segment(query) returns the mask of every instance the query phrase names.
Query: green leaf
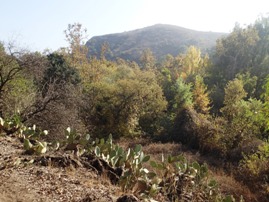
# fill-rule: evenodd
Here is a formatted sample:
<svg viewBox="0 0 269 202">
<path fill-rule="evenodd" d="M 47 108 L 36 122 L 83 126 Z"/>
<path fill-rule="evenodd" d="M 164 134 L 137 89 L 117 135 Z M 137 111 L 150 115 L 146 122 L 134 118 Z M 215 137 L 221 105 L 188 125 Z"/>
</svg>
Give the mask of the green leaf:
<svg viewBox="0 0 269 202">
<path fill-rule="evenodd" d="M 24 141 L 24 148 L 26 151 L 30 150 L 33 146 L 30 141 L 30 140 L 25 138 Z"/>
<path fill-rule="evenodd" d="M 150 165 L 154 168 L 157 168 L 158 166 L 156 162 L 154 161 L 150 161 Z"/>
<path fill-rule="evenodd" d="M 192 165 L 193 168 L 197 170 L 197 172 L 200 172 L 200 167 L 199 163 L 195 162 L 193 162 Z"/>
<path fill-rule="evenodd" d="M 119 147 L 118 151 L 118 155 L 122 155 L 124 152 L 123 148 L 121 147 Z"/>
<path fill-rule="evenodd" d="M 100 145 L 104 145 L 105 141 L 103 137 L 100 141 Z"/>
<path fill-rule="evenodd" d="M 115 155 L 116 157 L 116 153 L 117 154 L 115 150 L 113 150 L 110 152 L 110 156 L 112 159 Z"/>
<path fill-rule="evenodd" d="M 217 186 L 217 182 L 215 180 L 211 180 L 208 184 L 208 186 L 212 188 Z"/>
<path fill-rule="evenodd" d="M 156 184 L 154 184 L 150 187 L 149 196 L 154 196 L 158 193 L 159 189 L 158 185 Z M 155 202 L 155 200 L 151 199 L 150 198 L 150 202 L 154 202 L 153 201 Z"/>
<path fill-rule="evenodd" d="M 172 163 L 173 161 L 173 159 L 171 155 L 169 155 L 168 158 L 168 163 Z"/>
<path fill-rule="evenodd" d="M 140 152 L 142 150 L 142 146 L 139 144 L 137 145 L 136 145 L 134 150 L 136 154 L 137 153 Z"/>
<path fill-rule="evenodd" d="M 162 164 L 158 164 L 157 167 L 159 169 L 164 169 L 164 165 Z"/>
<path fill-rule="evenodd" d="M 100 157 L 100 149 L 97 145 L 95 148 L 95 155 L 99 157 Z"/>
<path fill-rule="evenodd" d="M 150 172 L 147 174 L 148 178 L 152 179 L 152 178 L 156 177 L 157 174 L 154 172 Z"/>
<path fill-rule="evenodd" d="M 142 162 L 146 162 L 150 160 L 150 156 L 148 155 L 144 157 Z"/>
<path fill-rule="evenodd" d="M 110 132 L 107 142 L 112 145 L 112 134 Z"/>
<path fill-rule="evenodd" d="M 235 200 L 233 196 L 229 195 L 228 196 L 227 195 L 223 201 L 224 202 L 234 202 Z"/>
</svg>

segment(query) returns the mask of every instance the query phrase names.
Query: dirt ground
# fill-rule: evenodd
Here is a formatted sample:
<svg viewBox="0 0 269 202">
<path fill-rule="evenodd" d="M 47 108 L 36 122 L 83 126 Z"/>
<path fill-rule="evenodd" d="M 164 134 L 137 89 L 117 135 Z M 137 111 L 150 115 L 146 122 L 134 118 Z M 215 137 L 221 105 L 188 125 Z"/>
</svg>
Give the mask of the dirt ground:
<svg viewBox="0 0 269 202">
<path fill-rule="evenodd" d="M 22 150 L 23 144 L 17 139 L 13 137 L 0 136 L 0 202 L 35 202 L 40 201 L 44 202 L 69 201 L 82 201 L 80 202 L 97 201 L 112 202 L 117 200 L 121 193 L 118 187 L 111 185 L 110 181 L 87 168 L 80 166 L 75 168 L 72 164 L 65 166 L 58 165 L 51 163 L 51 165 L 42 166 L 39 162 L 40 156 L 32 156 L 24 155 Z M 33 164 L 30 160 L 34 160 Z"/>
</svg>

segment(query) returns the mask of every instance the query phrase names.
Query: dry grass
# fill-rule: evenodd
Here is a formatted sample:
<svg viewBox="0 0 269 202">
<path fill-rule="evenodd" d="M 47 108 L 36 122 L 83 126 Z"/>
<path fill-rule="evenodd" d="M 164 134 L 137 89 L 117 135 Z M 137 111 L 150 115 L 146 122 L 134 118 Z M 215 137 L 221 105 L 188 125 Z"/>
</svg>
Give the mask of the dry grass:
<svg viewBox="0 0 269 202">
<path fill-rule="evenodd" d="M 221 192 L 225 194 L 230 194 L 234 196 L 237 202 L 238 201 L 239 201 L 241 196 L 243 196 L 244 200 L 247 202 L 254 202 L 258 201 L 255 195 L 250 191 L 248 187 L 241 183 L 237 181 L 236 181 L 234 177 L 230 175 L 227 175 L 223 170 L 219 170 L 217 171 L 211 172 L 211 176 L 218 182 Z"/>
<path fill-rule="evenodd" d="M 164 143 L 166 144 L 158 143 L 152 143 L 143 147 L 143 151 L 147 154 L 155 154 L 153 155 L 160 154 L 164 154 L 169 155 L 167 154 L 176 155 L 182 150 L 182 148 L 180 144 L 170 143 Z"/>
</svg>

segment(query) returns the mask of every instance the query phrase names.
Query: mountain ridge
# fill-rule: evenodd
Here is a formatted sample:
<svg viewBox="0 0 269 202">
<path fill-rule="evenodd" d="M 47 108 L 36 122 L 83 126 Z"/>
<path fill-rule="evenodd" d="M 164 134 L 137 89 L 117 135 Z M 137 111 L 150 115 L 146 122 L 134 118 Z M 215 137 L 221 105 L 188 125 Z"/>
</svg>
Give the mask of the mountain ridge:
<svg viewBox="0 0 269 202">
<path fill-rule="evenodd" d="M 87 41 L 86 45 L 89 49 L 89 56 L 101 57 L 100 56 L 103 44 L 109 44 L 109 50 L 105 54 L 105 58 L 113 60 L 120 58 L 132 61 L 133 60 L 138 62 L 143 50 L 147 49 L 151 50 L 158 60 L 164 57 L 165 55 L 170 54 L 174 56 L 178 55 L 180 53 L 184 53 L 187 48 L 192 45 L 196 46 L 201 49 L 202 52 L 207 52 L 214 46 L 217 39 L 222 37 L 228 33 L 198 31 L 174 25 L 162 24 L 156 24 L 154 25 L 129 31 L 119 33 L 115 33 L 92 37 L 91 39 Z"/>
</svg>

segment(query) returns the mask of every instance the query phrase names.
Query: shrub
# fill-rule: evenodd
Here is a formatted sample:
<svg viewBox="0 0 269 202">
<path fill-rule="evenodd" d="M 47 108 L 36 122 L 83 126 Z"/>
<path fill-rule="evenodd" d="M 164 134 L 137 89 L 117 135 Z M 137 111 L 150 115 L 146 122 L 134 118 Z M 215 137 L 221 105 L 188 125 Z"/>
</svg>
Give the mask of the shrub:
<svg viewBox="0 0 269 202">
<path fill-rule="evenodd" d="M 268 179 L 269 173 L 269 144 L 268 142 L 264 142 L 263 144 L 259 146 L 257 151 L 253 154 L 247 155 L 245 155 L 243 159 L 240 163 L 240 176 L 245 183 L 248 184 L 251 189 L 255 190 L 259 190 L 259 195 L 260 193 L 261 200 L 268 200 L 269 198 L 269 187 L 268 183 L 269 177 Z"/>
</svg>

